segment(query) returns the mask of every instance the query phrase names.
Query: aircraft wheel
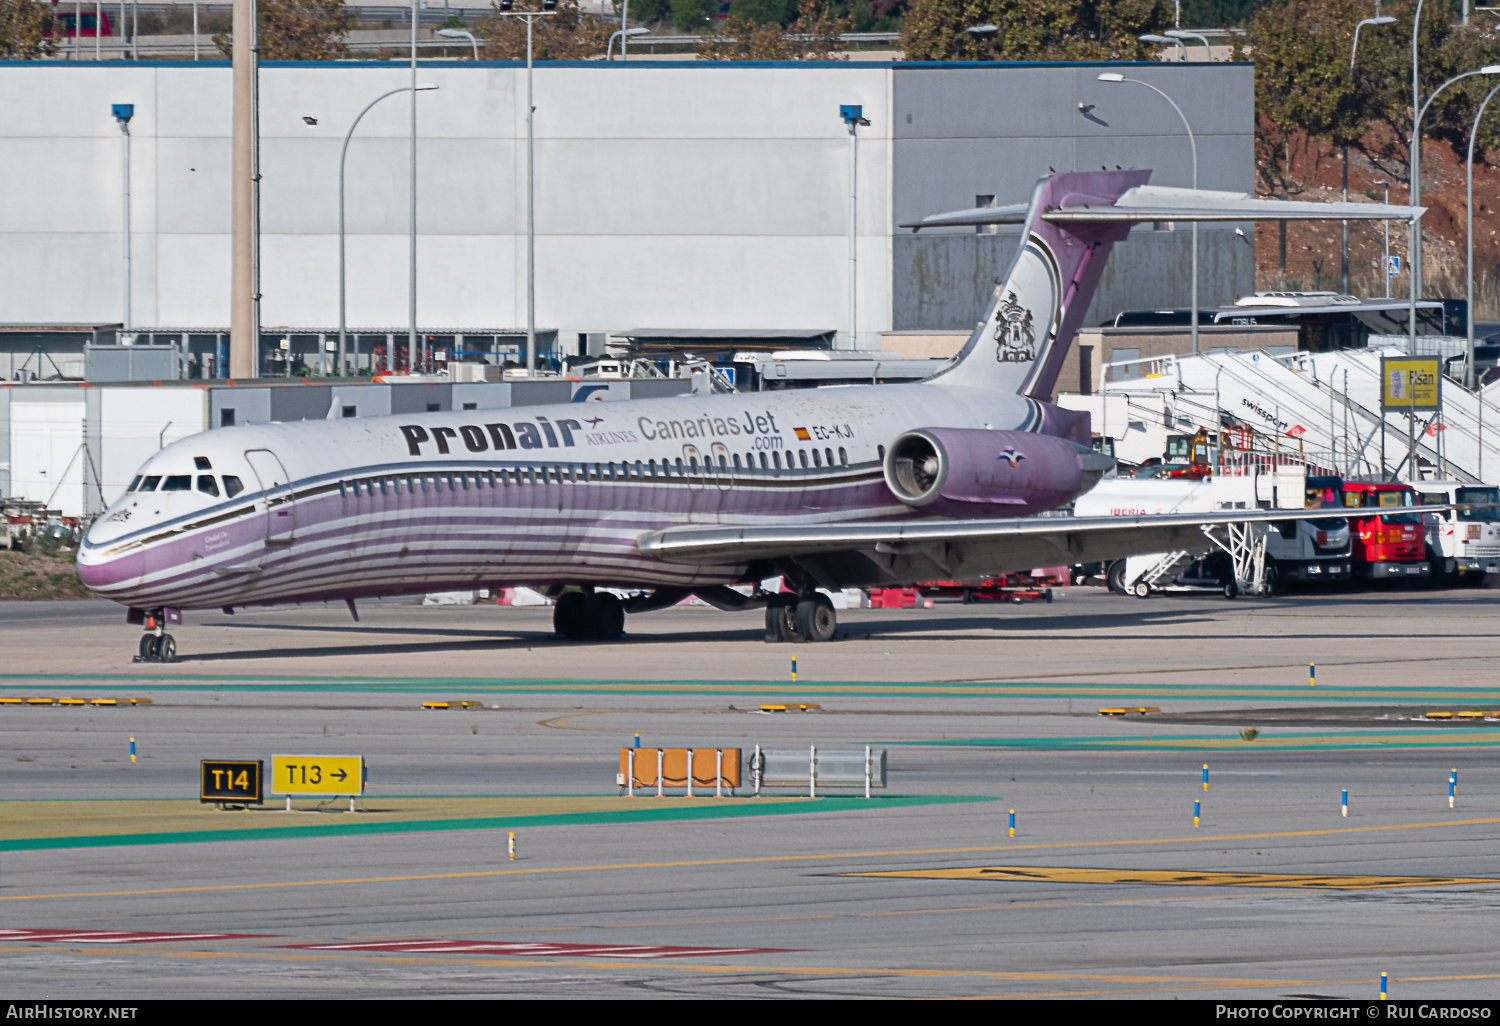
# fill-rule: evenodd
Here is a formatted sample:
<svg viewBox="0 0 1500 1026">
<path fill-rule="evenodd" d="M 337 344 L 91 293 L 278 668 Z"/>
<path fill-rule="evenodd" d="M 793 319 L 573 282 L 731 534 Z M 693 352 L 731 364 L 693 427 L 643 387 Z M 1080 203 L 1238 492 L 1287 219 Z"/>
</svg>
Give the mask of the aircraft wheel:
<svg viewBox="0 0 1500 1026">
<path fill-rule="evenodd" d="M 1124 580 L 1125 562 L 1122 558 L 1110 565 L 1106 577 L 1108 590 L 1114 593 L 1123 595 L 1128 594 Z"/>
<path fill-rule="evenodd" d="M 1232 580 L 1224 584 L 1223 589 L 1223 595 L 1225 599 L 1230 600 L 1236 599 L 1239 594 L 1238 584 Z"/>
<path fill-rule="evenodd" d="M 1146 582 L 1142 581 L 1134 585 L 1132 592 L 1136 597 L 1144 599 L 1149 597 L 1151 593 L 1150 587 Z"/>
<path fill-rule="evenodd" d="M 581 640 L 589 635 L 588 601 L 589 597 L 580 592 L 565 592 L 558 596 L 554 608 L 554 629 L 557 635 L 568 640 Z"/>
<path fill-rule="evenodd" d="M 138 651 L 138 657 L 141 662 L 150 662 L 155 661 L 156 637 L 150 634 L 143 634 L 140 640 Z"/>
<path fill-rule="evenodd" d="M 796 626 L 793 622 L 794 608 L 792 597 L 782 594 L 777 594 L 770 597 L 765 610 L 765 642 L 770 643 L 781 643 L 794 640 Z"/>
<path fill-rule="evenodd" d="M 590 635 L 598 640 L 609 641 L 617 640 L 624 632 L 625 615 L 619 598 L 610 592 L 595 592 L 587 597 L 585 613 Z"/>
<path fill-rule="evenodd" d="M 176 649 L 175 640 L 171 635 L 167 634 L 161 637 L 155 647 L 157 661 L 164 663 L 172 663 L 176 661 Z"/>
<path fill-rule="evenodd" d="M 816 594 L 799 600 L 796 605 L 795 621 L 799 640 L 822 642 L 832 640 L 835 634 L 837 624 L 836 613 L 830 599 L 821 593 Z"/>
</svg>

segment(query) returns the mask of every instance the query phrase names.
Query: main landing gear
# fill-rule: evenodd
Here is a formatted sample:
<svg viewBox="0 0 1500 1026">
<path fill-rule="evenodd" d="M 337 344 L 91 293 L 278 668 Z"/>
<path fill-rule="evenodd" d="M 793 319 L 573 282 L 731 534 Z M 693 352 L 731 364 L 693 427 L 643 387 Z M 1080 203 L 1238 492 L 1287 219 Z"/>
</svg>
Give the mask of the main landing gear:
<svg viewBox="0 0 1500 1026">
<path fill-rule="evenodd" d="M 154 610 L 144 613 L 144 633 L 140 640 L 138 654 L 134 657 L 133 662 L 152 662 L 171 663 L 176 661 L 176 648 L 175 639 L 169 634 L 165 633 L 165 616 L 163 610 Z"/>
<path fill-rule="evenodd" d="M 561 637 L 568 640 L 590 640 L 613 641 L 623 636 L 625 613 L 619 597 L 609 592 L 590 592 L 566 591 L 557 597 L 554 608 L 554 631 Z"/>
<path fill-rule="evenodd" d="M 825 594 L 815 591 L 805 595 L 775 594 L 770 597 L 765 610 L 765 640 L 769 643 L 794 642 L 822 642 L 832 640 L 837 629 L 837 616 L 831 601 Z"/>
</svg>

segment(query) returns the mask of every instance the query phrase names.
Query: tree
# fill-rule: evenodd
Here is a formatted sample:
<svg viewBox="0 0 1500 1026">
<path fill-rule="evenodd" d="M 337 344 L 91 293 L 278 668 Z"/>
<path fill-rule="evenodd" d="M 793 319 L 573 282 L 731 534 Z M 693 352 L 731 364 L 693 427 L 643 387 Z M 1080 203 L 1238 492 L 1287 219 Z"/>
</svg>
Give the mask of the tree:
<svg viewBox="0 0 1500 1026">
<path fill-rule="evenodd" d="M 555 15 L 535 19 L 533 27 L 532 52 L 534 60 L 582 60 L 604 55 L 613 25 L 596 16 L 584 15 L 574 0 L 559 2 Z M 523 19 L 502 17 L 498 13 L 482 16 L 474 22 L 473 33 L 485 41 L 481 58 L 488 60 L 525 60 L 527 53 L 527 28 Z M 528 8 L 540 11 L 540 2 Z M 492 8 L 498 12 L 498 2 Z"/>
<path fill-rule="evenodd" d="M 353 15 L 340 0 L 257 0 L 259 60 L 314 61 L 336 60 L 348 54 L 346 36 L 354 24 Z M 232 31 L 226 31 L 212 37 L 216 47 L 227 56 L 232 56 Z"/>
<path fill-rule="evenodd" d="M 1154 47 L 1140 42 L 1136 36 L 1170 27 L 1173 18 L 1171 0 L 910 0 L 904 24 L 903 44 L 908 60 L 1000 60 L 1023 61 L 1062 60 L 1149 60 L 1154 56 Z M 970 25 L 996 24 L 998 32 L 981 36 L 965 31 Z"/>
<path fill-rule="evenodd" d="M 852 30 L 852 19 L 835 8 L 831 0 L 803 0 L 797 19 L 784 28 L 774 23 L 756 23 L 736 13 L 732 4 L 730 17 L 722 32 L 711 33 L 700 43 L 697 53 L 700 60 L 844 60 L 840 35 Z"/>
<path fill-rule="evenodd" d="M 1361 35 L 1358 72 L 1365 85 L 1365 114 L 1372 123 L 1386 127 L 1388 136 L 1377 151 L 1367 153 L 1394 180 L 1405 177 L 1409 159 L 1409 142 L 1413 122 L 1411 76 L 1411 41 L 1414 0 L 1394 0 L 1383 7 L 1382 13 L 1397 17 L 1397 24 Z M 1455 76 L 1500 60 L 1500 40 L 1480 28 L 1478 18 L 1467 28 L 1455 23 L 1444 5 L 1429 2 L 1424 8 L 1419 34 L 1418 77 L 1424 104 L 1434 89 Z M 1447 140 L 1457 154 L 1464 152 L 1479 102 L 1496 81 L 1477 75 L 1445 90 L 1432 104 L 1423 121 L 1423 137 Z M 1493 127 L 1482 129 L 1478 148 L 1487 148 L 1497 143 Z"/>
<path fill-rule="evenodd" d="M 47 7 L 32 0 L 0 0 L 0 59 L 12 60 L 41 58 L 56 53 L 57 43 L 47 34 L 54 28 L 54 21 Z"/>
</svg>

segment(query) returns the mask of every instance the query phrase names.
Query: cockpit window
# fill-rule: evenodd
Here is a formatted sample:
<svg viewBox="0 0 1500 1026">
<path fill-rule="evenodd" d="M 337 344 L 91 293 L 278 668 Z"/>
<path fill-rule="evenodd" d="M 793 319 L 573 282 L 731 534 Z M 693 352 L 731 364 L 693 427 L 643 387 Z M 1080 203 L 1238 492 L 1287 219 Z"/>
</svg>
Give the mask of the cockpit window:
<svg viewBox="0 0 1500 1026">
<path fill-rule="evenodd" d="M 230 498 L 234 497 L 245 489 L 239 477 L 230 475 L 223 475 L 224 492 L 226 497 Z"/>
<path fill-rule="evenodd" d="M 211 470 L 212 468 L 210 460 L 205 457 L 198 456 L 194 458 L 195 466 L 195 470 Z"/>
<path fill-rule="evenodd" d="M 157 487 L 161 480 L 161 475 L 146 476 L 141 484 L 140 491 L 144 493 L 156 491 Z"/>
<path fill-rule="evenodd" d="M 133 492 L 137 491 L 143 479 L 142 475 L 136 475 L 127 489 L 128 492 Z"/>
<path fill-rule="evenodd" d="M 197 491 L 216 497 L 220 494 L 215 478 L 211 475 L 199 475 L 197 481 Z"/>
<path fill-rule="evenodd" d="M 192 479 L 191 475 L 172 475 L 166 477 L 165 481 L 162 486 L 161 490 L 165 492 L 176 491 L 190 491 L 192 487 Z"/>
</svg>

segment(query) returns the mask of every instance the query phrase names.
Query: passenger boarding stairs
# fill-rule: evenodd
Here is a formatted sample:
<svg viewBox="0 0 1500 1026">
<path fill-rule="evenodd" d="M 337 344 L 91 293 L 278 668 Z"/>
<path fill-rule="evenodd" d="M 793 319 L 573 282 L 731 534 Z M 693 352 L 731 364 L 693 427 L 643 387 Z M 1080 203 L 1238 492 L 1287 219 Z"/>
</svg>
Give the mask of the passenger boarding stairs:
<svg viewBox="0 0 1500 1026">
<path fill-rule="evenodd" d="M 1443 379 L 1441 412 L 1380 411 L 1381 356 L 1400 354 L 1394 350 L 1345 350 L 1274 357 L 1261 351 L 1165 357 L 1110 365 L 1137 370 L 1135 377 L 1105 381 L 1102 397 L 1066 397 L 1065 405 L 1099 409 L 1094 415 L 1095 429 L 1119 437 L 1108 422 L 1137 424 L 1152 419 L 1174 434 L 1241 424 L 1257 441 L 1237 451 L 1233 428 L 1222 456 L 1224 473 L 1240 473 L 1250 461 L 1264 471 L 1280 463 L 1302 463 L 1313 472 L 1333 472 L 1349 478 L 1386 476 L 1409 480 L 1408 453 L 1414 448 L 1420 476 L 1474 482 L 1500 474 L 1500 394 L 1486 399 L 1448 378 Z"/>
</svg>

